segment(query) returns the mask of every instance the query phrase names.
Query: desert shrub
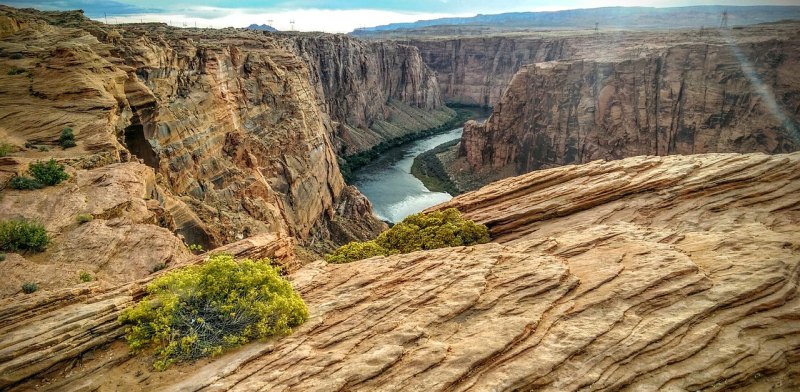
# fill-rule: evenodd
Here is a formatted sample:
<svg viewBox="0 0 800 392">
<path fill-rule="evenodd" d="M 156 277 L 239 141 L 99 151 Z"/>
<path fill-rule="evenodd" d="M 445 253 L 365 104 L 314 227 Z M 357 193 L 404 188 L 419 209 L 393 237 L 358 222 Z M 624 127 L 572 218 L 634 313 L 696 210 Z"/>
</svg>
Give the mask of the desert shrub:
<svg viewBox="0 0 800 392">
<path fill-rule="evenodd" d="M 65 171 L 64 165 L 58 164 L 53 158 L 46 162 L 37 162 L 30 165 L 28 171 L 33 177 L 45 186 L 50 186 L 55 185 L 69 178 L 69 176 Z"/>
<path fill-rule="evenodd" d="M 38 149 L 39 152 L 48 152 L 49 150 L 50 149 L 46 146 L 39 146 Z"/>
<path fill-rule="evenodd" d="M 190 244 L 189 246 L 188 244 L 188 248 L 192 253 L 196 254 L 203 253 L 203 246 L 200 244 Z"/>
<path fill-rule="evenodd" d="M 19 190 L 28 190 L 39 189 L 44 187 L 44 185 L 38 181 L 30 177 L 26 176 L 15 176 L 10 180 L 9 185 L 11 188 Z"/>
<path fill-rule="evenodd" d="M 13 219 L 6 221 L 0 222 L 0 249 L 12 251 L 24 250 L 43 251 L 49 243 L 49 236 L 45 228 L 42 224 L 22 219 Z"/>
<path fill-rule="evenodd" d="M 452 208 L 425 214 L 421 213 L 410 216 L 378 236 L 375 240 L 361 243 L 353 242 L 339 248 L 333 253 L 325 256 L 327 261 L 334 263 L 344 263 L 378 255 L 387 255 L 455 246 L 461 246 L 485 243 L 489 241 L 488 230 L 485 225 L 478 225 L 472 221 L 463 219 L 457 209 Z"/>
<path fill-rule="evenodd" d="M 30 282 L 27 282 L 22 285 L 22 291 L 26 294 L 30 294 L 36 292 L 39 288 L 38 284 Z"/>
<path fill-rule="evenodd" d="M 79 273 L 79 278 L 81 282 L 90 282 L 94 280 L 93 276 L 89 273 L 85 271 L 83 271 Z"/>
<path fill-rule="evenodd" d="M 74 134 L 72 129 L 66 126 L 62 131 L 59 138 L 59 144 L 65 149 L 77 146 L 74 139 Z"/>
<path fill-rule="evenodd" d="M 22 53 L 13 53 L 8 57 L 11 59 L 16 59 L 14 60 L 21 59 L 24 57 Z"/>
<path fill-rule="evenodd" d="M 357 260 L 365 259 L 370 257 L 389 254 L 388 250 L 380 246 L 373 241 L 360 242 L 354 241 L 340 247 L 333 253 L 326 256 L 326 260 L 331 263 L 345 263 Z"/>
<path fill-rule="evenodd" d="M 90 222 L 93 220 L 93 216 L 94 215 L 86 213 L 88 214 L 80 214 L 75 217 L 76 221 L 81 224 Z"/>
<path fill-rule="evenodd" d="M 11 153 L 13 147 L 11 144 L 5 143 L 0 143 L 0 157 L 4 157 Z"/>
<path fill-rule="evenodd" d="M 19 68 L 15 67 L 10 68 L 7 73 L 9 75 L 19 75 L 28 72 L 24 69 Z"/>
<path fill-rule="evenodd" d="M 167 267 L 165 263 L 161 262 L 160 262 L 151 267 L 150 272 L 153 273 L 160 271 L 166 268 Z"/>
<path fill-rule="evenodd" d="M 135 352 L 151 347 L 155 348 L 156 361 L 153 366 L 158 370 L 163 370 L 176 361 L 185 361 L 218 354 L 226 349 L 238 346 L 252 340 L 290 333 L 292 328 L 301 324 L 308 318 L 308 311 L 303 301 L 288 281 L 278 275 L 278 271 L 265 260 L 260 261 L 244 260 L 237 262 L 230 255 L 215 255 L 203 264 L 172 271 L 156 279 L 147 286 L 147 297 L 135 306 L 124 311 L 118 321 L 126 326 L 126 337 L 130 348 Z"/>
<path fill-rule="evenodd" d="M 0 261 L 5 261 L 7 256 L 6 253 L 0 253 Z"/>
</svg>

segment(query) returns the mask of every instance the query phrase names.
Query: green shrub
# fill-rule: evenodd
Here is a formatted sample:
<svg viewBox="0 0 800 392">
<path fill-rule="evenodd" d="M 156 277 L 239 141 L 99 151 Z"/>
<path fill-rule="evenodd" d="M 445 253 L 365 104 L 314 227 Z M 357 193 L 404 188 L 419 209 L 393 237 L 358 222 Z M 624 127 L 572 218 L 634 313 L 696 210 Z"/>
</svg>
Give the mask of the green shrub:
<svg viewBox="0 0 800 392">
<path fill-rule="evenodd" d="M 364 242 L 352 242 L 339 248 L 333 253 L 325 256 L 327 261 L 333 263 L 344 263 L 379 255 L 387 255 L 455 246 L 462 246 L 486 243 L 489 239 L 488 230 L 485 225 L 478 225 L 472 221 L 463 219 L 457 209 L 451 208 L 444 211 L 438 211 L 426 214 L 420 213 L 408 217 L 388 230 L 380 234 L 376 240 Z"/>
<path fill-rule="evenodd" d="M 0 261 L 5 261 L 7 257 L 6 253 L 0 253 Z"/>
<path fill-rule="evenodd" d="M 30 177 L 26 176 L 15 176 L 10 180 L 9 185 L 11 188 L 19 190 L 27 190 L 40 189 L 44 187 L 40 182 Z"/>
<path fill-rule="evenodd" d="M 203 246 L 199 244 L 190 244 L 188 247 L 188 248 L 192 253 L 196 254 L 203 253 Z"/>
<path fill-rule="evenodd" d="M 69 176 L 65 171 L 64 165 L 58 164 L 53 158 L 46 162 L 37 162 L 30 165 L 28 171 L 33 177 L 45 186 L 50 186 L 55 185 L 69 178 Z"/>
<path fill-rule="evenodd" d="M 15 67 L 13 67 L 6 73 L 9 75 L 18 75 L 23 74 L 28 72 L 24 69 L 19 68 Z"/>
<path fill-rule="evenodd" d="M 42 224 L 22 219 L 14 219 L 12 220 L 0 222 L 0 249 L 12 251 L 24 250 L 43 251 L 49 243 L 49 236 L 45 228 Z"/>
<path fill-rule="evenodd" d="M 303 301 L 288 281 L 278 275 L 278 271 L 266 261 L 243 260 L 237 263 L 230 255 L 215 255 L 202 265 L 191 266 L 170 272 L 156 279 L 147 286 L 147 297 L 134 307 L 124 310 L 118 321 L 126 326 L 126 337 L 132 351 L 136 352 L 151 347 L 155 348 L 156 360 L 153 367 L 161 371 L 175 362 L 216 355 L 226 349 L 238 346 L 252 340 L 290 333 L 292 328 L 301 324 L 308 318 L 308 311 Z"/>
<path fill-rule="evenodd" d="M 0 143 L 0 157 L 4 157 L 11 153 L 13 147 L 11 144 L 5 143 Z"/>
<path fill-rule="evenodd" d="M 90 282 L 94 280 L 93 276 L 90 273 L 83 271 L 79 273 L 79 278 L 81 282 Z"/>
<path fill-rule="evenodd" d="M 59 143 L 64 149 L 75 147 L 76 145 L 74 138 L 73 130 L 69 127 L 65 127 L 60 134 Z"/>
<path fill-rule="evenodd" d="M 78 223 L 82 224 L 90 222 L 94 219 L 92 214 L 78 214 L 75 219 Z"/>
<path fill-rule="evenodd" d="M 22 291 L 26 294 L 30 294 L 36 292 L 39 288 L 38 284 L 30 282 L 27 282 L 22 285 Z"/>
<path fill-rule="evenodd" d="M 388 250 L 380 246 L 373 241 L 360 242 L 354 241 L 340 247 L 332 254 L 326 255 L 326 260 L 331 263 L 346 263 L 352 261 L 364 259 L 376 256 L 384 255 L 384 256 L 389 254 Z"/>
<path fill-rule="evenodd" d="M 38 149 L 39 152 L 48 152 L 49 150 L 50 149 L 46 146 L 39 146 Z"/>
<path fill-rule="evenodd" d="M 10 59 L 15 59 L 15 60 L 24 58 L 22 53 L 14 53 L 9 56 Z"/>
</svg>

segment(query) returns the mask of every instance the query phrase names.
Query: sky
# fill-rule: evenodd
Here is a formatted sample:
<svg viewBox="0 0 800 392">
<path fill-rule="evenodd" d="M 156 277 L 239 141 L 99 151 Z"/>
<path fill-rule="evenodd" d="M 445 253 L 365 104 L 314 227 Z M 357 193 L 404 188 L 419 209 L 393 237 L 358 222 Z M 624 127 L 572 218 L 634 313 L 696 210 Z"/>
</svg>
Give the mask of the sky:
<svg viewBox="0 0 800 392">
<path fill-rule="evenodd" d="M 81 0 L 0 0 L 0 4 L 18 7 L 31 7 L 46 10 L 60 10 L 83 9 L 88 17 L 110 23 L 145 22 L 165 22 L 174 26 L 201 27 L 245 27 L 251 24 L 270 24 L 281 30 L 320 31 L 335 33 L 346 33 L 356 28 L 445 17 L 461 17 L 508 12 L 537 11 L 548 11 L 609 6 L 643 6 L 666 7 L 716 4 L 721 5 L 798 5 L 798 0 L 552 0 L 394 0 L 385 1 L 353 0 L 259 0 Z"/>
</svg>

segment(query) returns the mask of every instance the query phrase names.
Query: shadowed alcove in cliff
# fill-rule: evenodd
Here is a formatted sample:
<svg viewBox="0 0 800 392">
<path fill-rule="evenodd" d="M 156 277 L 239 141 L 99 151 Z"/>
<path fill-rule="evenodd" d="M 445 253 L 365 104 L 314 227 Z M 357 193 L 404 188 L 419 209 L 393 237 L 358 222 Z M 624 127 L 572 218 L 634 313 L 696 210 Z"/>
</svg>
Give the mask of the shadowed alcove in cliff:
<svg viewBox="0 0 800 392">
<path fill-rule="evenodd" d="M 125 129 L 124 136 L 124 144 L 132 154 L 141 159 L 149 166 L 158 169 L 159 158 L 152 146 L 145 136 L 144 127 L 141 120 L 139 114 L 134 114 L 131 120 L 131 124 Z"/>
</svg>

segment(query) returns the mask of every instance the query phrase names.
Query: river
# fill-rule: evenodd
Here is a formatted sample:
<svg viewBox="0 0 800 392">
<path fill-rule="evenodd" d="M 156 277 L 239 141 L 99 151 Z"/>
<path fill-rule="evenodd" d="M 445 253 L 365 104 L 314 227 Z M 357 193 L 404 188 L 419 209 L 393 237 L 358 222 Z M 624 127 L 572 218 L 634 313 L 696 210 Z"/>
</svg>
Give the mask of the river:
<svg viewBox="0 0 800 392">
<path fill-rule="evenodd" d="M 451 199 L 452 195 L 442 192 L 432 192 L 425 187 L 422 182 L 412 175 L 410 171 L 414 158 L 424 152 L 434 148 L 441 144 L 461 137 L 462 128 L 457 128 L 445 133 L 438 134 L 404 144 L 388 150 L 377 159 L 353 172 L 353 184 L 371 201 L 375 213 L 380 219 L 394 223 L 400 221 L 407 216 Z"/>
</svg>

